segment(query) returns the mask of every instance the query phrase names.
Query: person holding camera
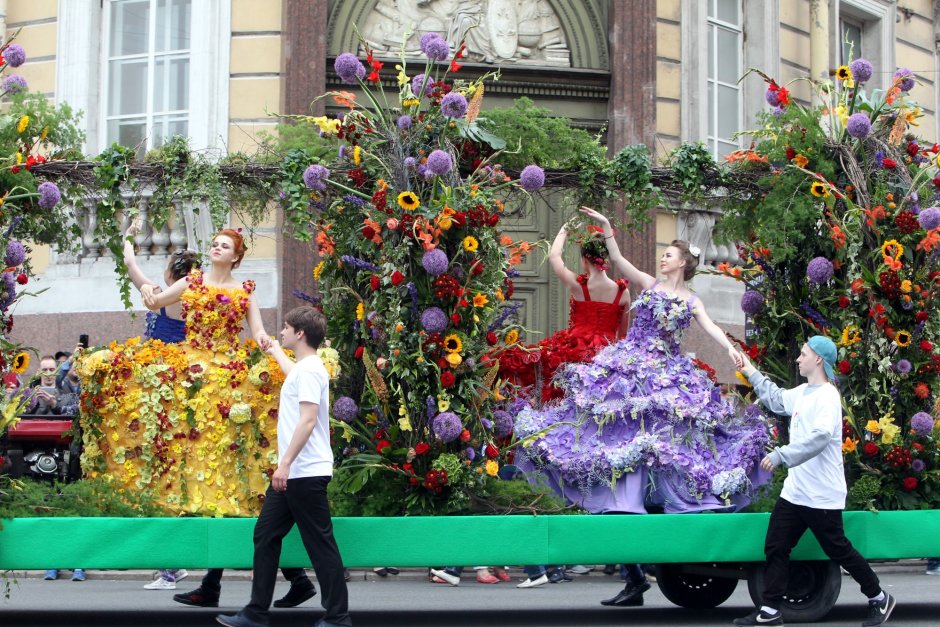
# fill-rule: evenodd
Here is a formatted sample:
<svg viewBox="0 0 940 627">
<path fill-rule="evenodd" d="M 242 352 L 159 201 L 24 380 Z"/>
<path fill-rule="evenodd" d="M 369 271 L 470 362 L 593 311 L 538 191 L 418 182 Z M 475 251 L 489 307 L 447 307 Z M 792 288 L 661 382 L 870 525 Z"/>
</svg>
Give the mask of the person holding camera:
<svg viewBox="0 0 940 627">
<path fill-rule="evenodd" d="M 40 415 L 64 415 L 63 409 L 65 406 L 62 402 L 62 394 L 56 384 L 56 376 L 58 372 L 59 365 L 51 354 L 41 357 L 38 373 L 39 377 L 33 397 L 37 401 L 33 413 Z"/>
</svg>

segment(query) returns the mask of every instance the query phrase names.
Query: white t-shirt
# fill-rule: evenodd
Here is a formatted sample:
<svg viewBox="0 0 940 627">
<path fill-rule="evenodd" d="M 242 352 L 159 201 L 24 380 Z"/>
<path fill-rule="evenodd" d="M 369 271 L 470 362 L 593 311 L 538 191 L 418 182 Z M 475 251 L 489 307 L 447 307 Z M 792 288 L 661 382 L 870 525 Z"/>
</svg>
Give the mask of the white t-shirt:
<svg viewBox="0 0 940 627">
<path fill-rule="evenodd" d="M 320 358 L 314 354 L 297 362 L 286 377 L 281 389 L 277 426 L 279 462 L 287 449 L 300 420 L 300 402 L 310 402 L 319 406 L 316 424 L 309 439 L 291 465 L 288 479 L 322 476 L 332 476 L 333 468 L 333 454 L 330 445 L 329 422 L 329 376 Z"/>
<path fill-rule="evenodd" d="M 803 384 L 795 388 L 782 391 L 781 398 L 786 413 L 791 416 L 789 432 L 791 445 L 781 447 L 779 451 L 785 460 L 789 457 L 798 463 L 789 467 L 782 491 L 781 496 L 793 504 L 822 509 L 844 509 L 847 490 L 844 472 L 842 448 L 842 409 L 841 398 L 837 388 L 830 383 L 819 385 Z M 822 451 L 800 463 L 800 443 L 806 441 L 814 430 L 826 431 L 830 438 Z"/>
</svg>

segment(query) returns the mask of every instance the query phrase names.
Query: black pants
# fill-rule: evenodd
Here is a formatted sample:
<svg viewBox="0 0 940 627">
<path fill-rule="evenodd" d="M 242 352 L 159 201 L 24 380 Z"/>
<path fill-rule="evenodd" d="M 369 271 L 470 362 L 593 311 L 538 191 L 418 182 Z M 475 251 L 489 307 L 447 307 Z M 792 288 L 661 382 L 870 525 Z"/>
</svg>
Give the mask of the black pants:
<svg viewBox="0 0 940 627">
<path fill-rule="evenodd" d="M 763 604 L 778 610 L 787 588 L 790 553 L 806 530 L 810 529 L 827 556 L 846 570 L 860 586 L 862 593 L 869 598 L 877 596 L 881 591 L 878 577 L 866 561 L 845 536 L 841 510 L 820 509 L 796 505 L 780 497 L 771 515 L 765 542 L 766 568 L 763 595 Z"/>
<path fill-rule="evenodd" d="M 243 609 L 242 615 L 266 624 L 272 599 L 283 539 L 296 523 L 302 540 L 320 584 L 322 605 L 326 612 L 324 619 L 332 623 L 351 626 L 352 622 L 348 612 L 348 596 L 344 575 L 344 566 L 334 537 L 327 495 L 329 476 L 288 479 L 286 492 L 278 492 L 271 488 L 267 490 L 261 512 L 254 530 L 254 576 L 250 603 Z"/>
<path fill-rule="evenodd" d="M 224 569 L 209 569 L 201 582 L 201 586 L 205 592 L 219 594 L 221 589 L 221 579 L 223 575 Z M 281 571 L 286 580 L 291 582 L 292 587 L 296 585 L 305 587 L 309 584 L 311 587 L 313 585 L 308 578 L 304 569 L 300 568 L 282 568 Z"/>
</svg>

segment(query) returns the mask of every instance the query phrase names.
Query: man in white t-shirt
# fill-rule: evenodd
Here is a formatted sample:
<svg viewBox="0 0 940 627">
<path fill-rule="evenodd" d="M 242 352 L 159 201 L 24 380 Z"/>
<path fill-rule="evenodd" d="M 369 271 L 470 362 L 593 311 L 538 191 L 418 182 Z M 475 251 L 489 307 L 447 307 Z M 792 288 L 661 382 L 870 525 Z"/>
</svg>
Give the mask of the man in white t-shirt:
<svg viewBox="0 0 940 627">
<path fill-rule="evenodd" d="M 808 339 L 796 361 L 801 375 L 807 379 L 807 383 L 785 391 L 766 378 L 743 355 L 744 365 L 742 369 L 762 403 L 772 412 L 790 416 L 789 444 L 776 448 L 761 461 L 761 467 L 768 472 L 782 463 L 789 469 L 781 494 L 771 515 L 765 541 L 766 568 L 762 604 L 749 615 L 732 621 L 736 625 L 783 625 L 781 607 L 787 587 L 790 552 L 808 528 L 814 535 L 827 556 L 842 567 L 853 577 L 869 600 L 869 613 L 862 627 L 880 625 L 887 621 L 895 606 L 895 599 L 881 588 L 877 575 L 845 536 L 842 517 L 847 492 L 842 458 L 842 404 L 833 369 L 837 355 L 835 344 L 828 338 L 817 335 Z"/>
<path fill-rule="evenodd" d="M 218 615 L 217 622 L 230 627 L 256 627 L 268 625 L 269 609 L 273 596 L 282 540 L 296 523 L 320 585 L 322 606 L 327 612 L 315 627 L 351 626 L 343 562 L 334 538 L 326 489 L 332 477 L 333 461 L 329 430 L 329 376 L 316 352 L 326 333 L 326 321 L 322 313 L 309 306 L 302 306 L 287 312 L 281 335 L 283 346 L 294 351 L 297 362 L 292 361 L 277 342 L 271 340 L 263 348 L 275 358 L 286 375 L 281 391 L 278 413 L 278 466 L 272 477 L 254 532 L 254 563 L 251 602 L 235 615 Z"/>
</svg>

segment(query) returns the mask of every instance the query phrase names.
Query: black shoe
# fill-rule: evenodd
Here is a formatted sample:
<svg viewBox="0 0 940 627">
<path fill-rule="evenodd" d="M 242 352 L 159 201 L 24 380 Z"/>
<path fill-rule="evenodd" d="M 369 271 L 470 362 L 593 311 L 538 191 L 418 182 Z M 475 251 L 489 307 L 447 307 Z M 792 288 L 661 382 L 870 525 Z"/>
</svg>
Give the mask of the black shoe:
<svg viewBox="0 0 940 627">
<path fill-rule="evenodd" d="M 881 602 L 873 601 L 869 601 L 869 607 L 867 619 L 862 623 L 862 627 L 873 627 L 887 622 L 896 604 L 896 599 L 885 591 L 885 597 Z"/>
<path fill-rule="evenodd" d="M 744 617 L 733 620 L 733 625 L 742 626 L 769 625 L 784 625 L 782 613 L 779 611 L 775 614 L 768 614 L 758 607 L 750 614 Z"/>
<path fill-rule="evenodd" d="M 615 597 L 601 601 L 601 605 L 608 606 L 628 607 L 635 606 L 641 606 L 643 603 L 642 594 L 652 588 L 648 581 L 644 581 L 639 584 L 629 584 L 619 593 Z"/>
<path fill-rule="evenodd" d="M 274 601 L 273 606 L 276 608 L 291 608 L 299 605 L 315 596 L 317 592 L 313 585 L 308 581 L 308 585 L 292 585 L 286 595 L 280 599 Z"/>
<path fill-rule="evenodd" d="M 201 587 L 186 593 L 181 593 L 173 595 L 173 600 L 179 603 L 186 605 L 200 607 L 218 607 L 219 603 L 219 592 L 213 594 L 207 592 Z"/>
<path fill-rule="evenodd" d="M 569 582 L 573 580 L 571 576 L 567 575 L 564 569 L 560 568 L 555 568 L 549 575 L 549 583 L 558 583 Z"/>
<path fill-rule="evenodd" d="M 615 574 L 616 570 L 616 565 L 614 564 L 606 564 L 602 572 L 606 575 L 611 575 Z"/>
<path fill-rule="evenodd" d="M 220 624 L 224 625 L 227 627 L 267 627 L 268 623 L 259 622 L 248 618 L 239 613 L 234 615 L 216 615 L 216 621 Z"/>
</svg>

